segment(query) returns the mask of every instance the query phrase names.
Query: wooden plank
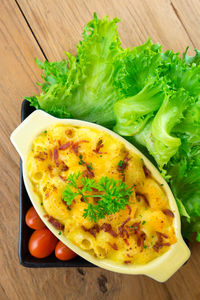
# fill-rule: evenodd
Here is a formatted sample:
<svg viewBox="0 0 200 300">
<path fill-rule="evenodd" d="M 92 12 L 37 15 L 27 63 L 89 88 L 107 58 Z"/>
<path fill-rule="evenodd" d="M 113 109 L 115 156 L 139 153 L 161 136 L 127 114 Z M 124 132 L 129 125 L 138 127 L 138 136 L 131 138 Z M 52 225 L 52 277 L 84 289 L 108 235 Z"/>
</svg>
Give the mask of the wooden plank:
<svg viewBox="0 0 200 300">
<path fill-rule="evenodd" d="M 196 0 L 172 0 L 171 3 L 175 13 L 179 19 L 182 25 L 189 36 L 191 41 L 195 48 L 200 49 L 200 30 L 199 32 L 200 24 L 200 1 Z"/>
<path fill-rule="evenodd" d="M 18 173 L 19 159 L 9 141 L 9 135 L 19 122 L 20 104 L 24 96 L 37 93 L 38 89 L 34 82 L 40 79 L 40 72 L 34 62 L 34 57 L 44 58 L 14 0 L 0 0 L 1 27 L 0 25 L 1 68 L 0 95 L 0 166 L 1 170 L 0 177 L 2 185 L 1 189 L 0 232 L 1 243 L 0 252 L 0 264 L 2 272 L 0 280 L 0 300 L 53 299 L 68 299 L 72 300 L 83 299 L 123 299 L 130 300 L 135 299 L 139 300 L 200 299 L 200 287 L 199 283 L 200 273 L 200 259 L 199 255 L 200 245 L 193 245 L 191 260 L 165 284 L 160 284 L 144 276 L 132 276 L 117 274 L 100 269 L 26 269 L 19 265 L 17 254 L 18 232 Z M 53 60 L 62 58 L 64 51 L 75 51 L 75 45 L 81 36 L 82 27 L 92 16 L 93 11 L 97 11 L 100 16 L 108 14 L 112 17 L 117 16 L 124 20 L 119 26 L 120 35 L 124 46 L 133 46 L 145 41 L 150 34 L 154 41 L 158 41 L 163 44 L 165 48 L 171 48 L 182 51 L 187 44 L 192 45 L 189 37 L 168 1 L 163 0 L 159 1 L 154 0 L 138 1 L 116 1 L 112 0 L 108 1 L 80 1 L 49 0 L 45 1 L 34 0 L 30 1 L 18 1 L 35 35 L 48 58 Z"/>
<path fill-rule="evenodd" d="M 93 13 L 96 11 L 100 17 L 108 15 L 112 18 L 117 16 L 122 20 L 119 26 L 119 33 L 124 47 L 132 47 L 146 41 L 149 36 L 156 42 L 161 43 L 165 49 L 172 49 L 183 52 L 186 46 L 192 44 L 180 21 L 175 14 L 173 8 L 169 0 L 133 0 L 108 0 L 84 0 L 51 0 L 47 1 L 35 0 L 30 1 L 26 0 L 18 0 L 19 4 L 26 16 L 30 25 L 37 37 L 49 60 L 58 60 L 64 57 L 64 51 L 68 51 L 74 53 L 76 52 L 76 45 L 81 38 L 82 28 L 93 16 Z"/>
<path fill-rule="evenodd" d="M 43 59 L 41 52 L 19 10 L 14 0 L 0 0 L 0 70 L 1 74 L 0 79 L 0 171 L 0 181 L 1 183 L 0 196 L 1 207 L 0 212 L 0 238 L 1 242 L 0 251 L 0 267 L 1 271 L 0 284 L 0 299 L 20 299 L 20 294 L 27 299 L 29 295 L 28 290 L 23 292 L 23 287 L 29 285 L 31 281 L 31 277 L 28 271 L 24 271 L 19 265 L 18 258 L 18 221 L 19 217 L 18 213 L 19 209 L 19 159 L 17 154 L 10 142 L 9 137 L 11 133 L 20 122 L 20 115 L 21 103 L 25 95 L 33 94 L 38 92 L 35 82 L 39 77 L 39 71 L 34 62 L 34 57 L 37 56 Z"/>
</svg>

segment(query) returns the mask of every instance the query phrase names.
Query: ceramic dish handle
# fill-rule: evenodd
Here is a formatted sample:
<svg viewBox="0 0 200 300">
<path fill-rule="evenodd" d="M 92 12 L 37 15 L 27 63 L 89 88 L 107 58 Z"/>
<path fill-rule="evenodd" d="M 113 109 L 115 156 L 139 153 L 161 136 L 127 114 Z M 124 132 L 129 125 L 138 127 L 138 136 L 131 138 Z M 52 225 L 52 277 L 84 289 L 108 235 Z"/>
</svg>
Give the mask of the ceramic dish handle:
<svg viewBox="0 0 200 300">
<path fill-rule="evenodd" d="M 22 160 L 24 160 L 27 154 L 30 150 L 30 146 L 34 138 L 35 137 L 43 130 L 44 130 L 49 126 L 55 121 L 55 123 L 57 119 L 41 110 L 37 110 L 34 112 L 21 123 L 13 132 L 10 137 L 11 141 L 19 154 Z"/>
<path fill-rule="evenodd" d="M 153 268 L 146 272 L 146 275 L 160 282 L 164 282 L 170 278 L 189 258 L 190 256 L 190 251 L 186 244 L 185 243 L 182 238 L 182 240 L 179 240 L 179 242 L 173 245 L 173 250 L 166 253 L 166 257 L 165 255 L 162 256 L 163 260 L 161 259 L 156 265 L 156 261 Z"/>
</svg>

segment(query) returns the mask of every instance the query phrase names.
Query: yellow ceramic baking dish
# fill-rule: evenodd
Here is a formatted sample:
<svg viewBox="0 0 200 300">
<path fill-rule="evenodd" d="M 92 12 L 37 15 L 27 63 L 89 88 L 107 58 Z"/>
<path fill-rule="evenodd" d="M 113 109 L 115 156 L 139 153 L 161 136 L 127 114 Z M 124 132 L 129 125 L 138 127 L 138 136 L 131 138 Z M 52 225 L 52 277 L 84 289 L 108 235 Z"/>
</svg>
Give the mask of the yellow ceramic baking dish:
<svg viewBox="0 0 200 300">
<path fill-rule="evenodd" d="M 135 147 L 120 136 L 113 132 L 99 125 L 83 121 L 70 119 L 58 119 L 40 110 L 37 110 L 31 114 L 28 118 L 19 125 L 11 135 L 11 141 L 15 147 L 21 158 L 23 163 L 23 177 L 26 188 L 33 205 L 41 218 L 48 228 L 65 244 L 80 256 L 94 264 L 102 268 L 119 273 L 132 274 L 144 274 L 160 282 L 164 282 L 178 270 L 188 259 L 190 255 L 190 252 L 181 235 L 180 218 L 176 203 L 172 193 L 168 185 L 154 165 Z M 170 209 L 173 211 L 175 216 L 173 224 L 176 232 L 177 242 L 173 245 L 171 245 L 170 249 L 159 257 L 144 265 L 120 265 L 108 259 L 100 259 L 96 258 L 87 252 L 82 250 L 73 244 L 64 236 L 59 236 L 59 231 L 52 226 L 44 216 L 45 212 L 32 189 L 32 185 L 27 175 L 26 164 L 26 160 L 30 150 L 34 138 L 51 125 L 55 125 L 58 124 L 68 124 L 72 125 L 99 129 L 100 130 L 106 132 L 120 141 L 123 142 L 127 149 L 139 155 L 143 159 L 146 166 L 150 171 L 154 179 L 163 186 L 169 201 Z"/>
</svg>

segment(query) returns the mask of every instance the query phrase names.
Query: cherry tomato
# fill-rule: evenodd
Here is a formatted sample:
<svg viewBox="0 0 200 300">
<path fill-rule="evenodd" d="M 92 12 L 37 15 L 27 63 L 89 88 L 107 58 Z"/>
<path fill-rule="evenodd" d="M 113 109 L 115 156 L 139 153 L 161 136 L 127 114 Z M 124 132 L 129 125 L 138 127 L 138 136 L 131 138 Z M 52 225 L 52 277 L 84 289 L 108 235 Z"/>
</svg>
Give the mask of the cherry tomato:
<svg viewBox="0 0 200 300">
<path fill-rule="evenodd" d="M 77 256 L 77 254 L 75 253 L 69 248 L 60 241 L 59 241 L 56 246 L 55 251 L 55 255 L 59 260 L 66 261 L 71 259 Z"/>
<path fill-rule="evenodd" d="M 55 248 L 57 243 L 57 239 L 51 231 L 46 228 L 42 228 L 44 229 L 39 229 L 35 231 L 34 231 L 29 240 L 28 248 L 31 255 L 37 258 L 44 258 L 48 256 L 53 252 Z"/>
<path fill-rule="evenodd" d="M 25 221 L 28 227 L 29 227 L 36 230 L 36 229 L 40 229 L 45 227 L 45 225 L 40 218 L 36 211 L 34 207 L 32 206 L 27 212 L 25 217 Z"/>
</svg>

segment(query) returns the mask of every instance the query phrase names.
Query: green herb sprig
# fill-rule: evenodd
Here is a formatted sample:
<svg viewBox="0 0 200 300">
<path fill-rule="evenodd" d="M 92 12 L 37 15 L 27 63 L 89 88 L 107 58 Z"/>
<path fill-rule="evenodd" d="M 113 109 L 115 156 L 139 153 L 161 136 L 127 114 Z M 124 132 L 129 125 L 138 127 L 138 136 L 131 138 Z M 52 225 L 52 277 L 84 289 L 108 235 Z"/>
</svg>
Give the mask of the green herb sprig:
<svg viewBox="0 0 200 300">
<path fill-rule="evenodd" d="M 85 218 L 88 217 L 91 222 L 97 222 L 97 220 L 102 219 L 107 215 L 115 213 L 122 209 L 125 209 L 125 207 L 129 202 L 129 198 L 133 192 L 133 187 L 129 188 L 125 183 L 120 180 L 116 180 L 112 178 L 106 177 L 101 177 L 98 182 L 93 179 L 81 176 L 83 175 L 79 172 L 70 174 L 67 180 L 67 184 L 63 192 L 62 197 L 69 207 L 73 200 L 78 196 L 87 203 L 88 207 L 84 211 L 83 217 Z M 98 203 L 94 204 L 89 202 L 89 198 L 98 198 Z M 90 195 L 88 192 L 92 192 Z M 94 192 L 95 188 L 95 194 Z"/>
</svg>

